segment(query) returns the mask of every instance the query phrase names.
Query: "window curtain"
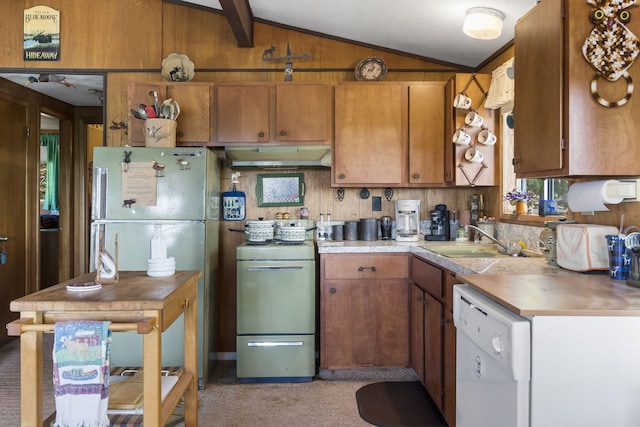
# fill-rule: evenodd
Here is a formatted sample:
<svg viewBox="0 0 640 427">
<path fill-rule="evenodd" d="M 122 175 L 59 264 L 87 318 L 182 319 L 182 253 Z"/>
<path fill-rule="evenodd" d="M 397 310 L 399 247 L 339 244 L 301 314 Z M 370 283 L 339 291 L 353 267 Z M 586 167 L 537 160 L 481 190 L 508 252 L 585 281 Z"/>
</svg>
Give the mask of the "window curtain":
<svg viewBox="0 0 640 427">
<path fill-rule="evenodd" d="M 514 59 L 511 58 L 492 72 L 492 78 L 487 99 L 485 103 L 485 108 L 490 109 L 497 109 L 505 105 L 513 102 L 514 98 L 514 78 L 509 76 L 509 69 L 513 70 Z"/>
<path fill-rule="evenodd" d="M 43 209 L 54 211 L 59 211 L 59 136 L 55 134 L 41 134 L 40 139 L 40 145 L 46 147 L 47 155 L 47 161 L 46 184 L 45 195 Z"/>
</svg>

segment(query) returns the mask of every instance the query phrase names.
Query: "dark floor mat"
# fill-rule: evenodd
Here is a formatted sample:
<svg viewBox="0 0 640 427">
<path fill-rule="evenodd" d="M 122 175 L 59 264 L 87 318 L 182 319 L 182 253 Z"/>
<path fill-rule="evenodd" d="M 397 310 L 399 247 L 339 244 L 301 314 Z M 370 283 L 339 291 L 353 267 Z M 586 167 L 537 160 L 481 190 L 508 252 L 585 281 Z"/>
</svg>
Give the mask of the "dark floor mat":
<svg viewBox="0 0 640 427">
<path fill-rule="evenodd" d="M 356 397 L 359 413 L 362 419 L 374 425 L 381 427 L 447 427 L 447 424 L 421 383 L 417 382 L 380 382 L 367 385 L 359 389 L 356 393 Z"/>
</svg>

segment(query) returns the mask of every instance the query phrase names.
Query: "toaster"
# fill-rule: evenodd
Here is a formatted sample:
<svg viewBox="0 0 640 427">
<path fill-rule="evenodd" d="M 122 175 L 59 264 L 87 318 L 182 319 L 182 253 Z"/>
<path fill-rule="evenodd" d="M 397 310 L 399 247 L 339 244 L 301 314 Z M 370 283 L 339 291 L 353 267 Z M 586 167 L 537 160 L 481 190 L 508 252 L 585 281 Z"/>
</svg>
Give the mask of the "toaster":
<svg viewBox="0 0 640 427">
<path fill-rule="evenodd" d="M 583 272 L 605 270 L 609 270 L 609 259 L 606 235 L 617 235 L 619 231 L 616 227 L 593 224 L 558 224 L 556 227 L 556 261 L 559 266 L 566 269 L 579 272 Z"/>
</svg>

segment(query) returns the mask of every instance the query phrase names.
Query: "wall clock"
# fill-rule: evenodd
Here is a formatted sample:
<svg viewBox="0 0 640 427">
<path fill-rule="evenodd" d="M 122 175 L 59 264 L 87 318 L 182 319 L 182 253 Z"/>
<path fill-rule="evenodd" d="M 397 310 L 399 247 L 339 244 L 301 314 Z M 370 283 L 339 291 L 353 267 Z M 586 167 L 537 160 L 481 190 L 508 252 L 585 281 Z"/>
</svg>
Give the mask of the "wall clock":
<svg viewBox="0 0 640 427">
<path fill-rule="evenodd" d="M 376 57 L 368 57 L 361 60 L 357 65 L 355 69 L 355 75 L 357 80 L 362 81 L 379 81 L 384 79 L 387 71 L 387 65 L 383 59 Z"/>
</svg>

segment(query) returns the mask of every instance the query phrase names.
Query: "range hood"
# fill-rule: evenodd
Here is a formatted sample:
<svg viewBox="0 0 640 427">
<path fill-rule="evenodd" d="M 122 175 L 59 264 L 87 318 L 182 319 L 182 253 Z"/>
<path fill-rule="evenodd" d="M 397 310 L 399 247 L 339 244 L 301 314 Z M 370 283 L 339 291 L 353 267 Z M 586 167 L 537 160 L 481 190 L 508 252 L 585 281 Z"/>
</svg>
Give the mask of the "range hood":
<svg viewBox="0 0 640 427">
<path fill-rule="evenodd" d="M 264 169 L 272 168 L 325 167 L 331 167 L 331 147 L 326 145 L 315 145 L 313 146 L 279 146 L 225 147 L 226 162 L 226 166 L 235 169 L 241 168 Z"/>
</svg>

